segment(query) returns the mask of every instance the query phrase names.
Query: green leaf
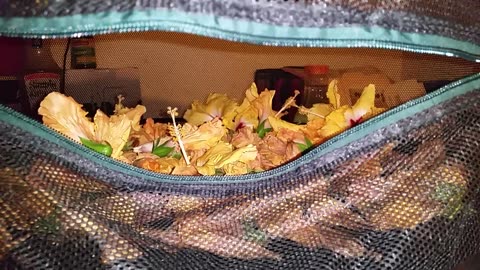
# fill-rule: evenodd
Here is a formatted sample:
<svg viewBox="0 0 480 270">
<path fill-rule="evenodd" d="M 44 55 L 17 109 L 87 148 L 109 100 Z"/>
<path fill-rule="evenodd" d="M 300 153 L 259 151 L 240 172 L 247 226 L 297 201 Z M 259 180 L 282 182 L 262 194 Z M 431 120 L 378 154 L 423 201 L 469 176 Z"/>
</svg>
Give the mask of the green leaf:
<svg viewBox="0 0 480 270">
<path fill-rule="evenodd" d="M 313 143 L 306 137 L 304 137 L 305 139 L 306 144 L 308 148 L 312 147 L 313 145 Z"/>
<path fill-rule="evenodd" d="M 460 186 L 452 183 L 448 183 L 444 182 L 435 187 L 435 191 L 433 195 L 436 200 L 441 202 L 444 203 L 448 203 L 452 201 L 452 200 L 456 200 L 462 197 L 464 193 L 464 189 Z"/>
<path fill-rule="evenodd" d="M 267 242 L 268 238 L 267 234 L 260 229 L 257 223 L 253 220 L 249 219 L 250 220 L 245 220 L 242 222 L 243 226 L 244 234 L 244 239 L 248 241 L 254 242 L 259 244 L 263 244 Z"/>
<path fill-rule="evenodd" d="M 258 125 L 260 126 L 258 126 L 256 131 L 260 138 L 264 138 L 264 137 L 267 133 L 272 131 L 274 129 L 270 128 L 265 128 L 265 121 L 267 120 L 265 120 Z"/>
<path fill-rule="evenodd" d="M 175 148 L 171 147 L 165 145 L 169 142 L 168 141 L 163 143 L 164 144 L 159 145 L 159 140 L 155 140 L 153 146 L 152 153 L 160 157 L 165 157 L 169 155 L 173 150 Z"/>
<path fill-rule="evenodd" d="M 313 146 L 312 142 L 307 138 L 305 136 L 305 144 L 298 143 L 296 144 L 300 151 L 303 152 Z"/>
<path fill-rule="evenodd" d="M 181 159 L 182 158 L 182 154 L 178 152 L 174 152 L 171 154 L 171 158 L 172 157 L 176 159 Z"/>
<path fill-rule="evenodd" d="M 451 183 L 444 183 L 439 184 L 435 189 L 433 196 L 434 199 L 440 202 L 445 206 L 442 212 L 443 215 L 451 219 L 459 213 L 464 207 L 463 199 L 465 192 L 465 188 L 459 185 Z"/>
<path fill-rule="evenodd" d="M 129 140 L 125 145 L 122 150 L 122 151 L 127 152 L 125 151 L 129 151 L 133 149 L 133 141 L 131 140 Z"/>
<path fill-rule="evenodd" d="M 160 157 L 165 157 L 171 153 L 173 151 L 173 147 L 159 146 L 154 148 L 152 152 L 152 153 Z"/>
<path fill-rule="evenodd" d="M 53 212 L 48 215 L 37 220 L 34 225 L 35 230 L 40 233 L 50 234 L 54 234 L 58 232 L 59 231 L 61 227 L 61 223 L 58 217 L 58 215 L 62 212 L 58 209 L 55 209 Z"/>
<path fill-rule="evenodd" d="M 306 124 L 308 121 L 308 117 L 305 115 L 303 115 L 299 113 L 297 113 L 294 117 L 294 118 L 293 122 L 297 124 Z"/>
<path fill-rule="evenodd" d="M 92 150 L 99 153 L 110 157 L 113 151 L 112 147 L 107 143 L 108 144 L 99 143 L 89 140 L 85 138 L 80 137 L 80 139 L 83 145 Z"/>
<path fill-rule="evenodd" d="M 297 146 L 301 152 L 302 152 L 308 149 L 308 146 L 306 144 L 296 143 Z"/>
</svg>

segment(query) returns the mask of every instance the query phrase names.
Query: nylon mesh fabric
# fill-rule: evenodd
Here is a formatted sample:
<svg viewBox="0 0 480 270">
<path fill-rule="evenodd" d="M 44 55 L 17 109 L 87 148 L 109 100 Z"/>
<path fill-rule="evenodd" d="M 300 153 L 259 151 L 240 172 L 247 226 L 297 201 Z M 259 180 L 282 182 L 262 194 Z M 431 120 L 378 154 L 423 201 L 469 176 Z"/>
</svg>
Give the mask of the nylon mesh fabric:
<svg viewBox="0 0 480 270">
<path fill-rule="evenodd" d="M 480 128 L 480 91 L 477 90 L 457 97 L 407 118 L 391 124 L 345 146 L 326 154 L 307 153 L 308 162 L 293 162 L 288 169 L 268 178 L 256 179 L 255 173 L 245 177 L 244 181 L 226 182 L 221 180 L 201 183 L 168 182 L 158 174 L 155 181 L 150 178 L 110 169 L 86 156 L 59 145 L 55 139 L 47 140 L 27 131 L 29 124 L 20 119 L 0 122 L 0 267 L 8 269 L 372 269 L 451 269 L 470 255 L 480 251 L 479 186 L 478 181 L 480 159 L 478 139 Z"/>
<path fill-rule="evenodd" d="M 101 157 L 1 107 L 0 116 L 0 269 L 325 269 L 410 270 L 452 269 L 469 256 L 480 253 L 480 142 L 480 88 L 433 106 L 424 99 L 426 109 L 413 115 L 407 109 L 396 113 L 411 115 L 326 152 L 315 148 L 298 159 L 265 174 L 251 174 L 238 177 L 189 177 L 154 174 Z M 311 1 L 237 0 L 116 0 L 109 1 L 63 0 L 53 1 L 8 0 L 0 2 L 0 34 L 25 37 L 38 36 L 60 37 L 90 34 L 152 30 L 178 31 L 232 40 L 243 40 L 266 45 L 298 45 L 338 47 L 336 33 L 331 35 L 295 36 L 304 28 L 326 30 L 347 27 L 368 33 L 369 43 L 359 37 L 346 47 L 375 47 L 366 53 L 399 59 L 399 79 L 445 79 L 454 79 L 478 73 L 478 65 L 453 58 L 429 58 L 419 53 L 465 56 L 471 60 L 478 59 L 480 1 L 476 0 L 458 1 L 407 1 L 315 0 Z M 146 61 L 153 53 L 145 43 L 169 36 L 153 34 L 139 43 L 143 36 L 129 33 L 123 43 L 137 49 L 129 61 L 121 52 L 109 55 L 113 62 L 144 63 L 144 74 L 155 73 L 159 65 Z M 184 16 L 206 15 L 189 20 L 150 16 L 164 10 Z M 120 38 L 106 35 L 96 37 L 101 45 Z M 252 25 L 275 29 L 278 33 L 255 32 Z M 63 56 L 65 40 L 56 40 L 58 58 Z M 205 70 L 199 68 L 190 79 L 202 76 Z M 198 18 L 209 18 L 202 31 Z M 452 44 L 436 44 L 435 40 L 450 40 Z M 379 116 L 369 121 L 385 121 L 390 118 Z M 250 30 L 258 36 L 245 40 Z M 153 74 L 152 80 L 157 91 L 158 78 Z M 293 43 L 277 43 L 284 38 L 291 39 Z M 151 42 L 152 48 L 162 51 L 158 44 Z M 62 25 L 51 25 L 58 18 Z M 387 31 L 375 32 L 376 26 Z M 394 61 L 384 61 L 390 67 Z"/>
<path fill-rule="evenodd" d="M 480 26 L 477 15 L 480 11 L 480 4 L 477 0 L 457 1 L 418 0 L 412 1 L 400 1 L 396 0 L 382 1 L 367 1 L 353 0 L 349 1 L 313 0 L 294 1 L 290 0 L 147 0 L 136 1 L 132 0 L 122 0 L 104 1 L 100 0 L 90 1 L 83 0 L 79 1 L 63 0 L 54 1 L 8 0 L 0 3 L 0 16 L 5 18 L 14 17 L 60 17 L 68 15 L 91 14 L 106 12 L 127 12 L 138 10 L 156 10 L 163 9 L 187 12 L 191 14 L 208 14 L 238 20 L 244 20 L 275 25 L 281 25 L 297 27 L 337 27 L 361 25 L 370 26 L 378 26 L 405 32 L 420 33 L 438 35 L 471 42 L 476 44 L 480 43 L 480 37 L 477 30 Z M 151 22 L 159 18 L 151 17 Z M 88 20 L 83 23 L 88 24 Z"/>
</svg>

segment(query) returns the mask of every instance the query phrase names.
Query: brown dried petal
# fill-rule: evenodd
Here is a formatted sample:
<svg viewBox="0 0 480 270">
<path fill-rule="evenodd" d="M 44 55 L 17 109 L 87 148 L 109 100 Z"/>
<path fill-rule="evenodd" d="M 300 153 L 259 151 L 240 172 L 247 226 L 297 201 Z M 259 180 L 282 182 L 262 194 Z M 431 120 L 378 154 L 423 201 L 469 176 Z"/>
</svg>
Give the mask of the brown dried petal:
<svg viewBox="0 0 480 270">
<path fill-rule="evenodd" d="M 161 173 L 161 167 L 159 163 L 157 158 L 142 158 L 142 159 L 135 160 L 133 165 L 137 167 L 145 169 L 150 171 L 157 172 Z"/>
<path fill-rule="evenodd" d="M 290 161 L 297 158 L 301 155 L 301 152 L 297 144 L 298 143 L 291 142 L 287 144 L 285 156 L 287 161 Z"/>
<path fill-rule="evenodd" d="M 303 205 L 310 204 L 312 200 L 327 193 L 328 183 L 324 178 L 319 178 L 317 179 L 312 179 L 304 184 L 297 183 L 296 187 L 291 187 L 282 192 L 271 194 L 264 197 L 260 197 L 250 202 L 249 207 L 245 210 L 246 215 L 255 219 L 259 219 L 264 217 L 268 219 L 270 215 L 283 214 L 284 209 L 289 205 L 293 205 L 294 209 L 298 205 Z"/>
<path fill-rule="evenodd" d="M 310 223 L 319 223 L 328 224 L 332 226 L 340 226 L 348 228 L 354 230 L 362 230 L 371 226 L 358 214 L 353 212 L 348 205 L 338 200 L 329 198 L 326 198 L 323 200 L 313 202 L 307 210 L 306 214 Z"/>
<path fill-rule="evenodd" d="M 168 132 L 168 125 L 166 124 L 158 123 L 154 123 L 154 120 L 151 118 L 147 118 L 145 123 L 143 127 L 144 132 L 148 135 L 149 139 L 147 142 L 149 142 L 162 137 L 166 136 Z"/>
<path fill-rule="evenodd" d="M 280 129 L 275 136 L 283 142 L 286 143 L 292 142 L 305 144 L 305 136 L 302 132 L 290 130 L 291 129 L 281 128 Z"/>
<path fill-rule="evenodd" d="M 189 166 L 184 165 L 180 165 L 180 166 L 175 167 L 173 171 L 172 172 L 173 175 L 199 175 L 199 174 L 196 168 L 192 165 L 187 165 Z"/>
<path fill-rule="evenodd" d="M 172 215 L 172 209 L 167 208 L 166 205 L 170 197 L 165 195 L 145 192 L 134 192 L 128 194 L 129 198 L 134 201 L 142 202 L 142 207 L 136 208 L 136 215 L 135 224 L 142 226 L 154 221 L 160 219 L 168 217 Z"/>
<path fill-rule="evenodd" d="M 92 203 L 88 205 L 85 209 L 90 212 L 108 219 L 126 224 L 133 224 L 136 218 L 136 210 L 141 207 L 133 200 L 129 197 L 125 195 L 115 195 L 104 198 L 101 198 L 96 200 Z"/>
<path fill-rule="evenodd" d="M 285 163 L 286 159 L 285 153 L 287 144 L 276 138 L 272 133 L 268 133 L 264 138 L 262 142 L 257 145 L 258 154 L 262 169 L 266 170 L 277 167 Z"/>
<path fill-rule="evenodd" d="M 89 216 L 73 210 L 69 210 L 65 211 L 62 211 L 59 218 L 67 234 L 69 230 L 81 230 L 95 238 L 102 238 L 101 245 L 102 254 L 101 256 L 103 263 L 109 264 L 114 261 L 122 259 L 127 260 L 132 260 L 137 258 L 142 255 L 142 251 L 138 249 L 135 245 L 124 238 L 113 229 L 106 225 L 105 225 Z"/>
<path fill-rule="evenodd" d="M 419 224 L 427 221 L 440 212 L 440 208 L 438 204 L 426 204 L 419 201 L 410 201 L 407 197 L 399 200 L 389 203 L 381 209 L 376 211 L 367 217 L 376 229 L 380 230 L 403 229 L 411 229 Z"/>
<path fill-rule="evenodd" d="M 311 121 L 308 121 L 304 129 L 303 128 L 303 132 L 308 139 L 315 145 L 320 143 L 324 141 L 325 139 L 326 138 L 322 137 L 318 131 L 325 125 L 325 119 L 322 118 L 318 118 Z"/>
<path fill-rule="evenodd" d="M 365 248 L 351 236 L 335 230 L 327 226 L 319 225 L 315 225 L 296 231 L 292 231 L 286 238 L 299 243 L 302 245 L 312 248 L 324 247 L 333 251 L 349 257 L 357 257 L 363 255 L 365 252 Z"/>
<path fill-rule="evenodd" d="M 281 140 L 275 136 L 272 132 L 268 133 L 267 133 L 263 139 L 263 142 L 260 144 L 261 148 L 266 149 L 278 155 L 284 155 L 286 150 L 286 143 Z"/>
<path fill-rule="evenodd" d="M 252 131 L 254 130 L 250 127 L 245 127 L 236 131 L 233 136 L 230 143 L 235 147 L 238 148 L 244 147 L 248 145 L 257 145 L 261 140 L 258 135 L 258 134 Z"/>
</svg>

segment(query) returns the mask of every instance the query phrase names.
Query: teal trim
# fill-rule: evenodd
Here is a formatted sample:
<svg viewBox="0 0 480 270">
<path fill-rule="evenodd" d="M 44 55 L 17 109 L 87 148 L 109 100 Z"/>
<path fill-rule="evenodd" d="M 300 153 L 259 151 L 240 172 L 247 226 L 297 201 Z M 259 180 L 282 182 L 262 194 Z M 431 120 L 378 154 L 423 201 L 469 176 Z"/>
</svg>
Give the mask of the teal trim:
<svg viewBox="0 0 480 270">
<path fill-rule="evenodd" d="M 50 129 L 45 126 L 7 108 L 0 106 L 0 121 L 16 126 L 39 137 L 49 141 L 91 160 L 110 170 L 119 171 L 131 175 L 157 182 L 190 183 L 195 184 L 219 184 L 230 183 L 253 182 L 268 179 L 272 177 L 281 175 L 295 169 L 306 162 L 316 158 L 360 139 L 377 130 L 429 108 L 463 94 L 474 91 L 480 91 L 480 74 L 477 74 L 448 85 L 434 92 L 422 97 L 408 102 L 369 120 L 359 125 L 344 132 L 321 145 L 294 161 L 272 170 L 251 175 L 233 176 L 175 176 L 159 174 L 140 169 L 104 156 L 93 151 L 77 143 Z"/>
<path fill-rule="evenodd" d="M 102 34 L 116 32 L 126 32 L 156 30 L 182 32 L 235 41 L 276 46 L 334 47 L 368 47 L 403 50 L 424 53 L 430 53 L 461 57 L 474 61 L 480 62 L 480 46 L 474 44 L 440 36 L 415 33 L 407 33 L 376 27 L 359 26 L 355 27 L 319 28 L 307 28 L 271 25 L 204 14 L 189 13 L 173 10 L 157 9 L 155 10 L 139 10 L 127 12 L 109 12 L 59 17 L 0 18 L 0 33 L 4 35 L 30 37 L 42 37 L 49 38 L 71 36 L 86 34 Z"/>
</svg>

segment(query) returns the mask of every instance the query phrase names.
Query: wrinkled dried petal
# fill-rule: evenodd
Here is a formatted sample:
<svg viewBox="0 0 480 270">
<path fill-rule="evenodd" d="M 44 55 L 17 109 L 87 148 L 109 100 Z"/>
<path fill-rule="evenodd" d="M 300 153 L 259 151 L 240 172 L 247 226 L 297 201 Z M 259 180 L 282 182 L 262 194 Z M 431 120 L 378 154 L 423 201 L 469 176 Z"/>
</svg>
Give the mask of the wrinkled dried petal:
<svg viewBox="0 0 480 270">
<path fill-rule="evenodd" d="M 190 165 L 180 165 L 175 167 L 171 174 L 176 175 L 199 175 L 199 173 L 195 167 L 196 166 Z"/>
<path fill-rule="evenodd" d="M 168 126 L 167 124 L 159 123 L 154 123 L 154 121 L 152 118 L 148 118 L 147 117 L 146 122 L 143 126 L 143 130 L 146 135 L 148 135 L 147 143 L 153 141 L 157 139 L 168 135 Z"/>
<path fill-rule="evenodd" d="M 302 152 L 301 151 L 296 143 L 291 142 L 287 144 L 285 155 L 286 159 L 290 161 L 300 156 Z"/>
<path fill-rule="evenodd" d="M 325 123 L 325 119 L 321 118 L 318 118 L 311 121 L 308 121 L 307 123 L 302 130 L 306 137 L 315 145 L 320 143 L 324 141 L 325 139 L 320 133 L 319 131 L 324 127 Z"/>
<path fill-rule="evenodd" d="M 248 127 L 244 127 L 236 131 L 233 136 L 230 143 L 235 147 L 238 148 L 246 146 L 251 144 L 254 145 L 258 144 L 261 140 L 257 133 L 253 132 L 253 129 Z"/>
<path fill-rule="evenodd" d="M 404 198 L 396 201 L 390 202 L 381 209 L 377 210 L 367 217 L 373 226 L 378 230 L 407 229 L 411 229 L 419 224 L 427 221 L 437 214 L 440 210 L 439 204 L 426 204 L 418 200 L 416 201 L 412 201 L 408 198 Z"/>
<path fill-rule="evenodd" d="M 293 231 L 286 237 L 289 239 L 311 248 L 323 247 L 348 257 L 356 257 L 364 255 L 366 250 L 359 242 L 359 241 L 350 236 L 323 225 L 314 225 L 297 231 Z"/>
<path fill-rule="evenodd" d="M 160 164 L 156 161 L 159 159 L 153 158 L 143 158 L 135 161 L 133 165 L 137 167 L 152 171 L 156 172 L 160 172 Z"/>
<path fill-rule="evenodd" d="M 188 132 L 184 129 L 186 125 L 183 126 L 182 131 L 182 140 L 185 146 L 185 150 L 197 150 L 208 149 L 216 145 L 223 137 L 226 133 L 226 130 L 221 121 L 217 119 L 213 120 L 215 121 L 210 121 L 201 125 L 200 127 L 192 132 Z"/>
<path fill-rule="evenodd" d="M 136 218 L 136 209 L 140 207 L 136 202 L 129 197 L 125 195 L 114 195 L 104 198 L 100 198 L 89 204 L 85 209 L 89 209 L 87 211 L 94 213 L 110 220 L 120 222 L 126 224 L 133 224 Z"/>
<path fill-rule="evenodd" d="M 130 242 L 113 229 L 96 220 L 91 217 L 74 210 L 69 210 L 65 211 L 62 211 L 59 217 L 60 221 L 67 232 L 70 230 L 81 230 L 95 238 L 106 239 L 100 245 L 102 252 L 101 258 L 103 263 L 108 264 L 117 260 L 132 260 L 137 258 L 142 255 L 142 251 L 136 247 L 137 246 Z M 81 220 L 81 224 L 77 223 Z"/>
</svg>

